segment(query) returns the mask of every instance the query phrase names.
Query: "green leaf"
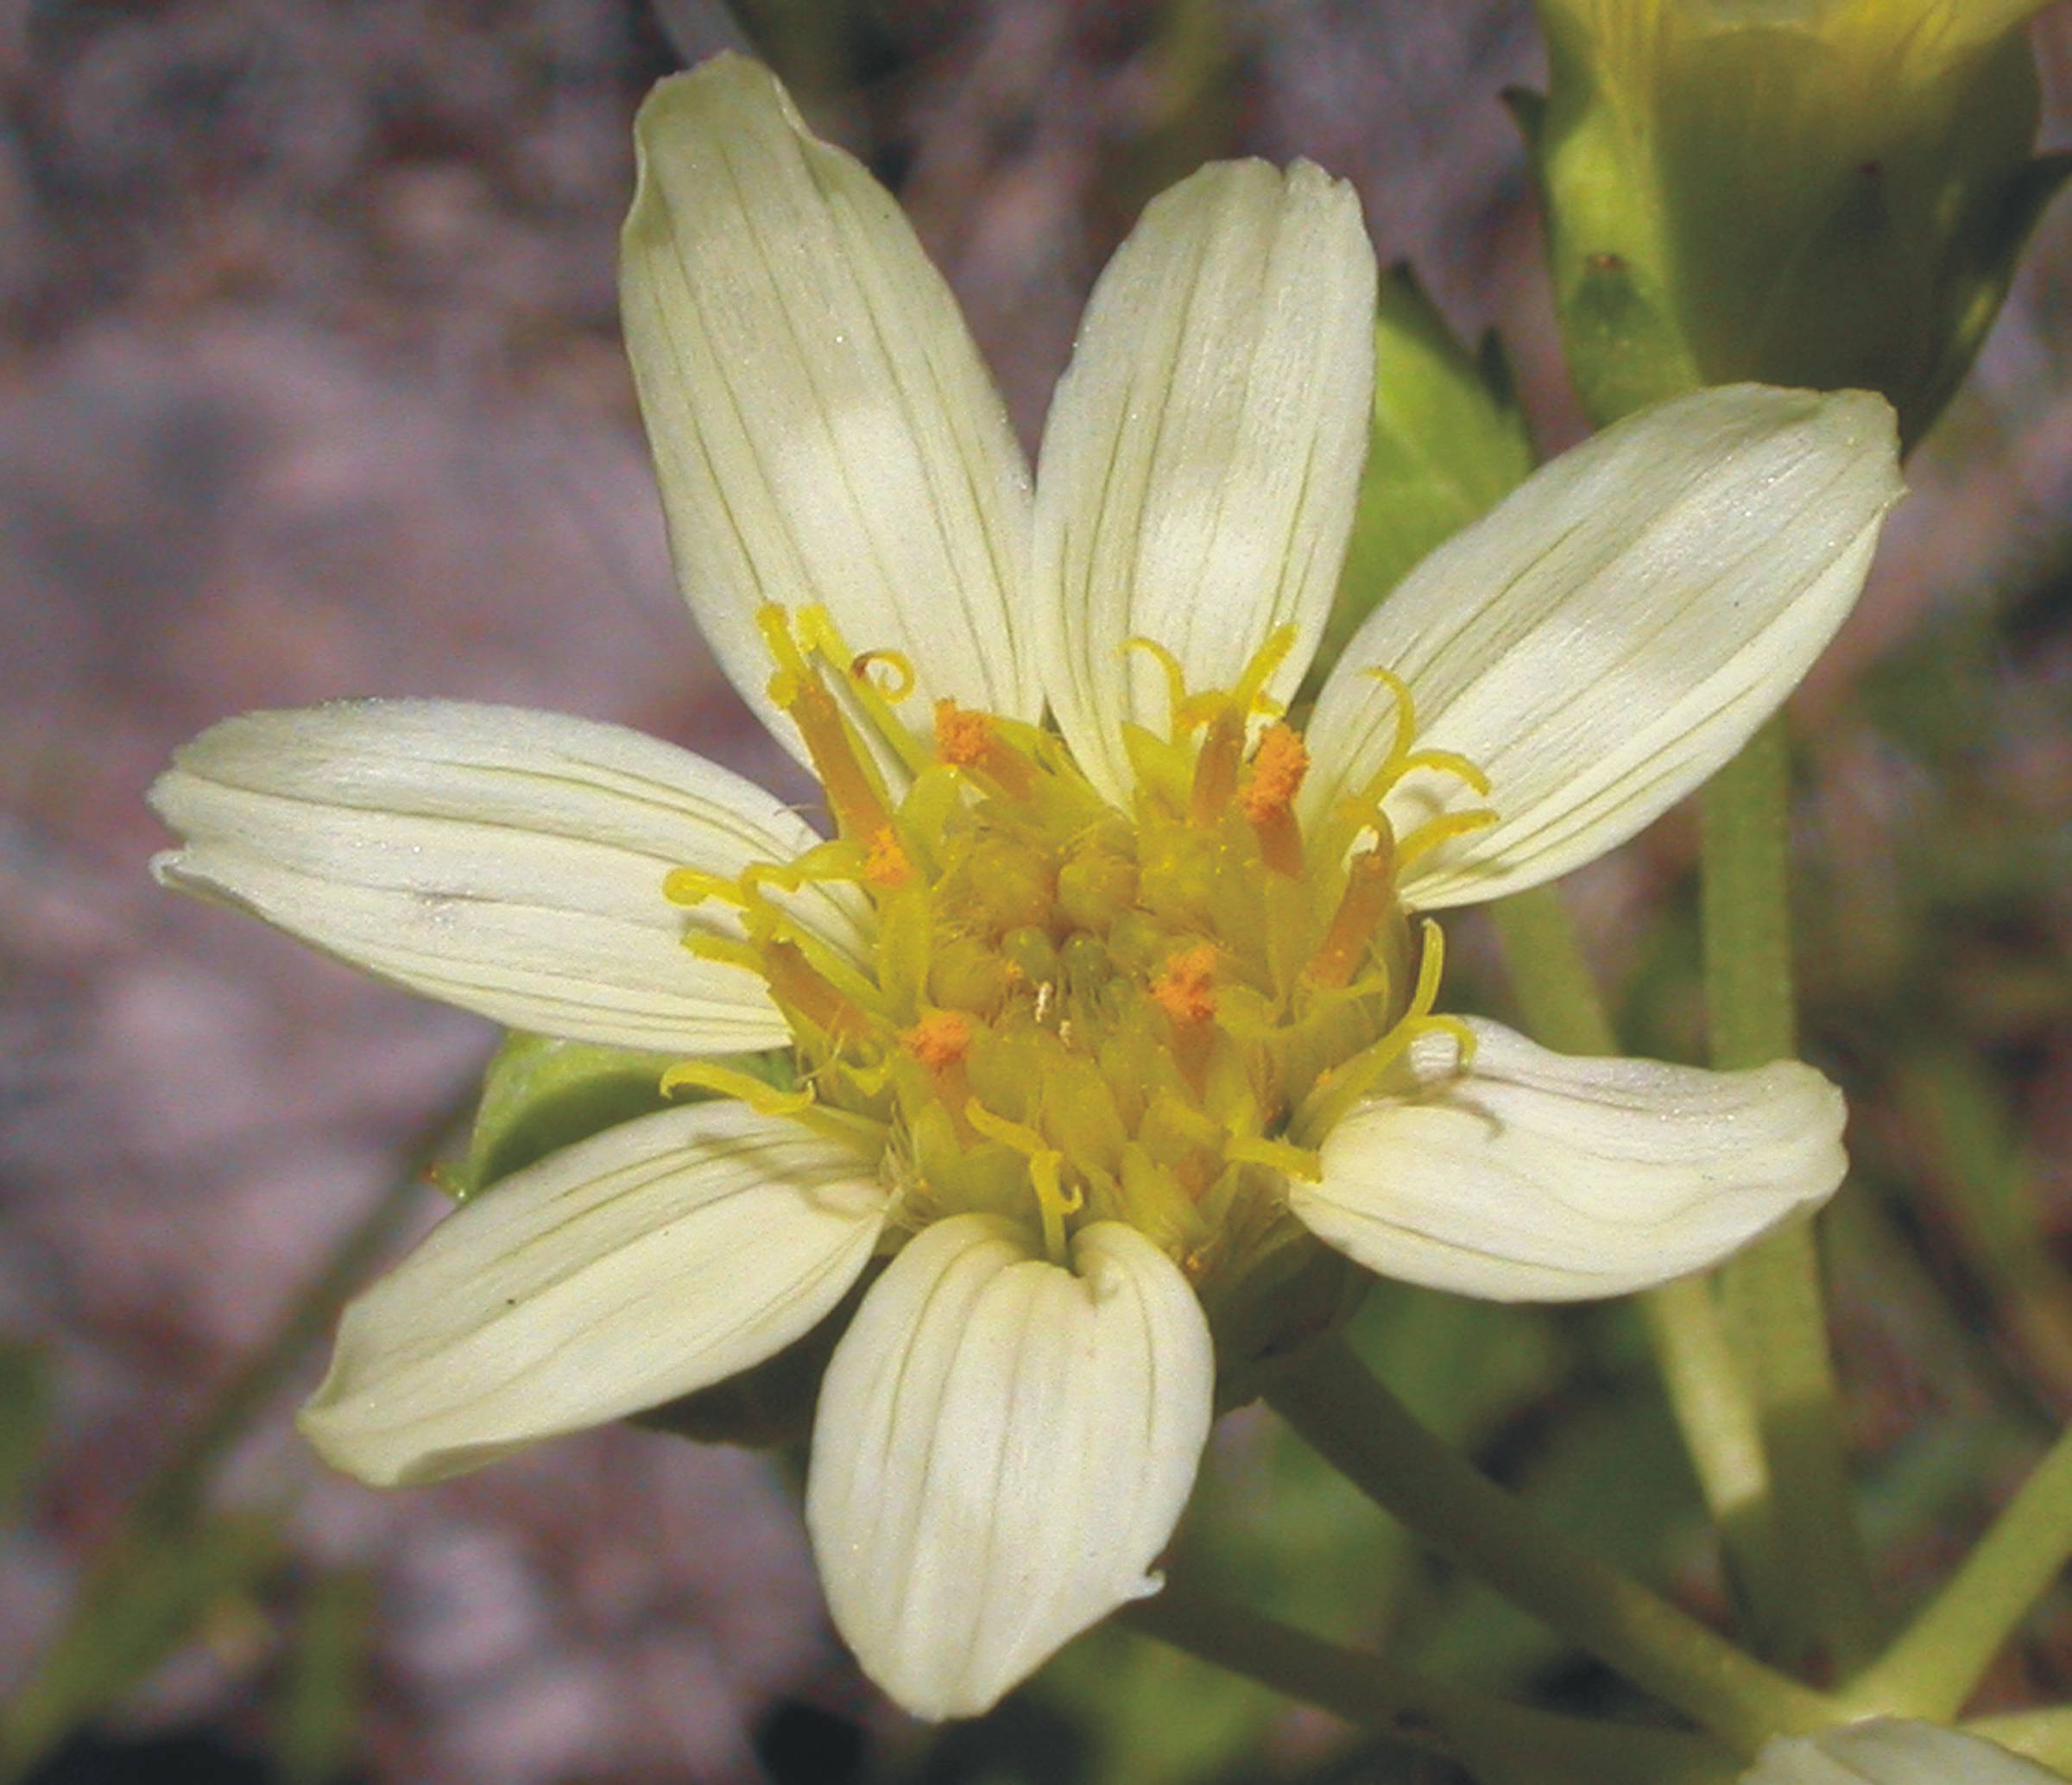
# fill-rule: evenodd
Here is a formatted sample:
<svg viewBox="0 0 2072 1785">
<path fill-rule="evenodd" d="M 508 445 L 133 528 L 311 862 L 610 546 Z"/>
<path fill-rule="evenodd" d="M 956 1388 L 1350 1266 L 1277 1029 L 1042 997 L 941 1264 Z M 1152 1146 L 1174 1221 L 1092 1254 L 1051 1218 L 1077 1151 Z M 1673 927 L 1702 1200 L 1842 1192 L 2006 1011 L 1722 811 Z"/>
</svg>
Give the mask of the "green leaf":
<svg viewBox="0 0 2072 1785">
<path fill-rule="evenodd" d="M 1378 295 L 1376 388 L 1368 457 L 1346 565 L 1311 679 L 1319 681 L 1360 624 L 1402 577 L 1433 548 L 1494 506 L 1531 472 L 1535 463 L 1531 439 L 1494 335 L 1487 337 L 1478 355 L 1456 340 L 1407 267 L 1398 264 L 1383 278 Z"/>
<path fill-rule="evenodd" d="M 20 1339 L 0 1340 L 0 1519 L 10 1514 L 29 1488 L 40 1466 L 48 1422 L 51 1384 L 49 1363 L 41 1348 Z"/>
<path fill-rule="evenodd" d="M 464 1162 L 439 1173 L 441 1186 L 462 1202 L 551 1153 L 619 1124 L 708 1094 L 693 1090 L 666 1097 L 660 1088 L 663 1073 L 678 1061 L 677 1056 L 630 1051 L 513 1031 L 489 1065 Z M 727 1063 L 782 1088 L 790 1088 L 789 1056 L 773 1054 L 738 1057 Z"/>
<path fill-rule="evenodd" d="M 78 1729 L 103 1712 L 195 1637 L 210 1615 L 250 1593 L 281 1555 L 281 1536 L 272 1520 L 246 1516 L 221 1518 L 193 1529 L 155 1529 L 119 1542 L 100 1556 L 82 1587 L 69 1618 L 31 1677 L 0 1714 L 0 1778 L 18 1778 Z"/>
<path fill-rule="evenodd" d="M 338 1571 L 318 1575 L 305 1595 L 281 1681 L 275 1712 L 274 1755 L 285 1785 L 325 1785 L 346 1775 L 357 1757 L 358 1718 L 366 1685 L 366 1662 L 376 1605 L 373 1577 L 358 1571 Z"/>
</svg>

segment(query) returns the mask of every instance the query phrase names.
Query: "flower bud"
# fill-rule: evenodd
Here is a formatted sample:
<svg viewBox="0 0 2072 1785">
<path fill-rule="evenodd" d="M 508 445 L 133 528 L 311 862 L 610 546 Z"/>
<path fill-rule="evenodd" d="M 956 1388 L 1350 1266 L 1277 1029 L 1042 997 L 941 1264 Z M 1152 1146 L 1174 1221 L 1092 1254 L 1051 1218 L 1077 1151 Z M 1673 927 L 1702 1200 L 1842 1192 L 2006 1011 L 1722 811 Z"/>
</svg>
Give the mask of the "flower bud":
<svg viewBox="0 0 2072 1785">
<path fill-rule="evenodd" d="M 1919 438 L 1962 376 L 1999 306 L 2029 229 L 2069 167 L 2064 157 L 2031 158 L 2039 108 L 2037 75 L 2023 26 L 2039 0 L 1538 0 L 1551 60 L 1551 93 L 1519 102 L 1545 197 L 1554 282 L 1570 366 L 1586 405 L 1601 421 L 1694 387 L 1747 380 L 1815 388 L 1874 388 L 1894 403 L 1907 442 Z"/>
</svg>

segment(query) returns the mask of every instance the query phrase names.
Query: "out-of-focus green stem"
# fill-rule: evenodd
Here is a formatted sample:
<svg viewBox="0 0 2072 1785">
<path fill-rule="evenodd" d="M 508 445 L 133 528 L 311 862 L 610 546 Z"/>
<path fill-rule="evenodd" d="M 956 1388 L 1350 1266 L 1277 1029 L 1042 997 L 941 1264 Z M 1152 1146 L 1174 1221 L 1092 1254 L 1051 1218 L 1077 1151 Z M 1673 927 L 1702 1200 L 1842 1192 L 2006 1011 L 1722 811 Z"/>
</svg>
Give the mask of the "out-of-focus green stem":
<svg viewBox="0 0 2072 1785">
<path fill-rule="evenodd" d="M 1876 1634 L 1867 1559 L 1847 1476 L 1841 1398 L 1832 1362 L 1812 1223 L 1801 1219 L 1753 1246 L 1720 1273 L 1728 1331 L 1753 1402 L 1769 1477 L 1768 1523 L 1775 1536 L 1775 1566 L 1752 1571 L 1744 1583 L 1763 1628 L 1788 1660 L 1823 1659 L 1845 1670 L 1868 1658 Z M 1796 1054 L 1788 874 L 1789 754 L 1784 719 L 1773 718 L 1702 794 L 1702 921 L 1707 1004 L 1714 1064 L 1729 1069 L 1757 1066 Z"/>
<path fill-rule="evenodd" d="M 1603 1056 L 1618 1051 L 1613 1026 L 1558 886 L 1546 885 L 1501 899 L 1492 907 L 1504 949 L 1507 968 L 1528 1031 L 1545 1045 L 1571 1054 Z"/>
<path fill-rule="evenodd" d="M 2072 1429 L 2054 1444 L 1963 1564 L 1874 1666 L 1850 1683 L 1845 1696 L 1862 1708 L 1948 1722 L 1961 1710 L 2009 1636 L 2072 1555 Z"/>
<path fill-rule="evenodd" d="M 1727 1069 L 1761 1065 L 1795 1054 L 1797 1043 L 1788 881 L 1789 748 L 1783 720 L 1768 722 L 1704 789 L 1702 807 L 1702 922 L 1708 1023 L 1714 1064 Z"/>
<path fill-rule="evenodd" d="M 1708 1740 L 1662 1731 L 1628 1728 L 1532 1710 L 1424 1678 L 1380 1656 L 1327 1643 L 1267 1617 L 1172 1581 L 1157 1596 L 1134 1603 L 1120 1614 L 1120 1621 L 1191 1655 L 1393 1738 L 1404 1744 L 1465 1763 L 1493 1785 L 1724 1785 L 1740 1769 L 1736 1757 Z"/>
<path fill-rule="evenodd" d="M 211 1602 L 244 1589 L 272 1562 L 277 1545 L 263 1521 L 211 1519 L 204 1504 L 217 1465 L 273 1400 L 392 1239 L 425 1190 L 426 1173 L 474 1101 L 443 1114 L 411 1152 L 407 1164 L 285 1304 L 273 1328 L 218 1388 L 140 1486 L 117 1524 L 101 1544 L 65 1622 L 0 1713 L 0 1782 L 22 1777 L 186 1637 Z M 167 1556 L 193 1561 L 193 1568 L 164 1567 Z"/>
<path fill-rule="evenodd" d="M 1342 1340 L 1336 1335 L 1316 1342 L 1268 1394 L 1269 1403 L 1333 1466 L 1430 1547 L 1488 1582 L 1528 1612 L 1747 1756 L 1773 1734 L 1817 1728 L 1834 1720 L 1834 1706 L 1822 1696 L 1773 1671 L 1575 1542 L 1526 1503 L 1496 1485 L 1418 1422 Z"/>
<path fill-rule="evenodd" d="M 1767 1467 L 1757 1420 L 1709 1284 L 1688 1278 L 1639 1297 L 1649 1337 L 1668 1397 L 1709 1511 L 1732 1564 L 1734 1577 L 1752 1599 L 1767 1599 L 1753 1583 L 1773 1584 L 1775 1566 Z M 1529 1031 L 1545 1044 L 1570 1053 L 1601 1055 L 1618 1051 L 1614 1030 L 1560 890 L 1549 885 L 1500 900 L 1494 908 L 1511 979 Z"/>
<path fill-rule="evenodd" d="M 422 1197 L 433 1163 L 453 1138 L 474 1105 L 472 1091 L 464 1101 L 441 1114 L 410 1147 L 401 1170 L 284 1305 L 271 1331 L 241 1360 L 142 1485 L 126 1520 L 132 1528 L 150 1528 L 183 1521 L 195 1511 L 215 1465 L 272 1401 L 396 1235 L 412 1208 Z"/>
</svg>

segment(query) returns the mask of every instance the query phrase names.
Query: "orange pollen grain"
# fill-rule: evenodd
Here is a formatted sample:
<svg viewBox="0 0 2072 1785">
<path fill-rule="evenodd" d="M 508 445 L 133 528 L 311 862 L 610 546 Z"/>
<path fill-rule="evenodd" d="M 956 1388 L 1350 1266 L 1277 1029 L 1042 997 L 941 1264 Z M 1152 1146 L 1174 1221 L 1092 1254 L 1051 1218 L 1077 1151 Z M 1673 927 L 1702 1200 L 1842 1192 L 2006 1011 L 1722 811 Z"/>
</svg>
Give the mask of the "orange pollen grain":
<svg viewBox="0 0 2072 1785">
<path fill-rule="evenodd" d="M 1216 953 L 1213 944 L 1202 943 L 1172 956 L 1149 988 L 1151 997 L 1177 1025 L 1195 1025 L 1211 1019 L 1216 1011 L 1215 991 Z"/>
<path fill-rule="evenodd" d="M 971 1044 L 971 1027 L 967 1017 L 955 1011 L 938 1011 L 926 1013 L 912 1027 L 902 1033 L 899 1040 L 906 1051 L 931 1070 L 939 1072 L 963 1062 Z"/>
<path fill-rule="evenodd" d="M 890 889 L 903 886 L 912 875 L 912 865 L 894 831 L 888 826 L 878 829 L 870 836 L 863 874 L 873 884 Z"/>
<path fill-rule="evenodd" d="M 960 766 L 975 766 L 984 761 L 994 743 L 993 728 L 986 714 L 959 707 L 953 699 L 938 699 L 935 710 L 935 744 L 940 760 Z"/>
<path fill-rule="evenodd" d="M 1254 756 L 1252 774 L 1238 798 L 1247 818 L 1258 825 L 1290 809 L 1310 766 L 1309 753 L 1300 735 L 1283 722 L 1267 728 Z"/>
</svg>

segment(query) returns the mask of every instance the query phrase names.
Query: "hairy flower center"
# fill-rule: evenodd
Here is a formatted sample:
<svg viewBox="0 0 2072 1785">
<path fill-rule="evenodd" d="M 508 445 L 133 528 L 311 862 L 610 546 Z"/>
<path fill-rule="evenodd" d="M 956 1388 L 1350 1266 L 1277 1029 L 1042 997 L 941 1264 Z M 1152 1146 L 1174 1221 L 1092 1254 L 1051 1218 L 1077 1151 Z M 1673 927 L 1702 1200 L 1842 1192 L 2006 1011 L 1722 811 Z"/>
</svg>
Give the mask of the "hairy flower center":
<svg viewBox="0 0 2072 1785">
<path fill-rule="evenodd" d="M 1096 792 L 1058 737 L 1027 723 L 939 702 L 925 739 L 893 710 L 914 684 L 909 666 L 890 653 L 851 655 L 823 613 L 770 610 L 761 620 L 777 666 L 770 691 L 804 734 L 837 834 L 794 862 L 760 864 L 735 880 L 679 869 L 666 889 L 680 904 L 723 899 L 740 912 L 744 941 L 692 933 L 689 946 L 759 974 L 793 1031 L 799 1091 L 783 1095 L 723 1067 L 689 1062 L 668 1081 L 724 1091 L 801 1119 L 881 1124 L 905 1230 L 949 1214 L 995 1211 L 1027 1221 L 1060 1262 L 1077 1225 L 1119 1218 L 1153 1239 L 1199 1283 L 1250 1267 L 1285 1220 L 1284 1182 L 1317 1173 L 1317 1148 L 1339 1118 L 1401 1067 L 1410 1042 L 1435 1027 L 1469 1041 L 1458 1020 L 1434 1013 L 1443 949 L 1436 924 L 1412 924 L 1396 891 L 1405 865 L 1488 813 L 1439 816 L 1399 839 L 1380 806 L 1385 794 L 1413 769 L 1484 786 L 1474 766 L 1445 753 L 1415 750 L 1409 695 L 1384 673 L 1399 704 L 1394 747 L 1354 794 L 1304 825 L 1297 812 L 1308 748 L 1262 692 L 1293 634 L 1277 634 L 1231 690 L 1188 691 L 1177 660 L 1147 640 L 1170 682 L 1167 733 L 1126 729 L 1137 785 L 1124 811 Z M 875 912 L 873 958 L 861 968 L 793 920 L 778 895 L 818 881 L 859 888 Z"/>
</svg>

